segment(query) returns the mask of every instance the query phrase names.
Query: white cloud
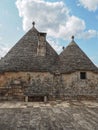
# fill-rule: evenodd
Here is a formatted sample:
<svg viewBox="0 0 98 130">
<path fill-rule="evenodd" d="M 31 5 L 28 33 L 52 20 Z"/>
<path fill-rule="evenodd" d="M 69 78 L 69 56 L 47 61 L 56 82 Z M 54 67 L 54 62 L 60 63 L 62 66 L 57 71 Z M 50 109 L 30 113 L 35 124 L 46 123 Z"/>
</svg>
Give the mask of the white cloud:
<svg viewBox="0 0 98 130">
<path fill-rule="evenodd" d="M 31 25 L 32 21 L 34 21 L 36 22 L 36 26 L 38 29 L 38 30 L 47 32 L 48 36 L 50 36 L 56 38 L 68 39 L 73 35 L 74 35 L 79 38 L 81 38 L 80 35 L 84 38 L 88 38 L 95 37 L 96 35 L 96 31 L 94 30 L 90 30 L 86 31 L 86 27 L 85 22 L 84 20 L 77 17 L 73 15 L 72 17 L 70 14 L 70 12 L 66 5 L 61 1 L 59 2 L 47 2 L 44 0 L 18 0 L 16 1 L 16 5 L 17 7 L 19 12 L 19 16 L 22 18 L 23 26 L 24 31 L 26 31 L 31 28 L 32 24 Z M 52 41 L 52 46 L 57 49 L 59 45 L 58 44 L 54 46 L 54 44 Z"/>
<path fill-rule="evenodd" d="M 17 0 L 16 4 L 19 11 L 19 16 L 23 18 L 23 28 L 26 32 L 31 26 L 32 21 L 35 21 L 39 27 L 39 29 L 44 30 L 46 30 L 48 32 L 52 31 L 57 32 L 58 30 L 58 25 L 65 23 L 68 16 L 69 11 L 67 7 L 66 6 L 63 2 L 53 2 L 55 3 L 50 2 L 46 2 L 43 0 Z"/>
<path fill-rule="evenodd" d="M 62 47 L 58 42 L 58 41 L 48 37 L 48 41 L 49 43 L 54 49 L 56 51 L 59 53 L 62 51 Z"/>
<path fill-rule="evenodd" d="M 86 27 L 85 28 L 85 24 L 84 20 L 81 19 L 77 17 L 73 16 L 69 16 L 69 17 L 66 22 L 65 25 L 60 25 L 60 32 L 59 33 L 60 37 L 65 37 L 65 39 L 69 38 L 73 35 L 77 36 L 84 31 Z"/>
<path fill-rule="evenodd" d="M 81 37 L 85 39 L 87 39 L 92 38 L 96 36 L 97 37 L 98 36 L 98 32 L 95 30 L 89 30 L 81 34 Z"/>
<path fill-rule="evenodd" d="M 86 8 L 90 11 L 96 11 L 98 8 L 98 0 L 79 0 L 80 5 L 81 5 L 85 8 Z"/>
</svg>

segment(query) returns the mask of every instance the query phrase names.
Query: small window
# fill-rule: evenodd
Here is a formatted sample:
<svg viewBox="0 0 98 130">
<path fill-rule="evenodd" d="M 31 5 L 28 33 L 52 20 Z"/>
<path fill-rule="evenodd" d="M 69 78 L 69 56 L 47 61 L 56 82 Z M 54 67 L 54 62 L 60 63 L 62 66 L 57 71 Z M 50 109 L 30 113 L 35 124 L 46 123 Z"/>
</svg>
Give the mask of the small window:
<svg viewBox="0 0 98 130">
<path fill-rule="evenodd" d="M 80 72 L 80 79 L 86 79 L 86 72 Z"/>
</svg>

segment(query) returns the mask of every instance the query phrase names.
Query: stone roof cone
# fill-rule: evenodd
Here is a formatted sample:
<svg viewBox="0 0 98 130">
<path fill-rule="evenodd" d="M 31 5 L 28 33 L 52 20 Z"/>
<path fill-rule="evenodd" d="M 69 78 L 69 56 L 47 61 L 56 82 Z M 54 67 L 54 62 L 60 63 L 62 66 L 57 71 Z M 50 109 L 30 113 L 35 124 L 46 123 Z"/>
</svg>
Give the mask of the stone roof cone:
<svg viewBox="0 0 98 130">
<path fill-rule="evenodd" d="M 33 27 L 18 41 L 11 50 L 7 53 L 5 57 L 0 60 L 0 72 L 7 72 L 7 71 L 11 72 L 16 71 L 36 71 L 34 72 L 39 71 L 50 71 L 50 68 L 52 71 L 52 65 L 53 65 L 55 61 L 58 56 L 58 55 L 46 40 L 46 39 L 43 41 L 45 45 L 44 44 L 46 51 L 46 52 L 44 56 L 37 55 L 37 51 L 39 43 L 40 37 L 41 36 L 45 37 L 46 35 L 46 33 L 39 32 L 35 27 L 35 22 L 33 22 Z"/>
<path fill-rule="evenodd" d="M 63 73 L 68 73 L 76 71 L 80 70 L 78 71 L 91 71 L 98 72 L 98 69 L 87 56 L 80 48 L 76 43 L 74 40 L 74 36 L 72 36 L 72 40 L 69 44 L 64 50 L 63 53 L 62 51 L 59 57 L 60 57 L 60 65 L 61 63 L 60 71 Z"/>
</svg>

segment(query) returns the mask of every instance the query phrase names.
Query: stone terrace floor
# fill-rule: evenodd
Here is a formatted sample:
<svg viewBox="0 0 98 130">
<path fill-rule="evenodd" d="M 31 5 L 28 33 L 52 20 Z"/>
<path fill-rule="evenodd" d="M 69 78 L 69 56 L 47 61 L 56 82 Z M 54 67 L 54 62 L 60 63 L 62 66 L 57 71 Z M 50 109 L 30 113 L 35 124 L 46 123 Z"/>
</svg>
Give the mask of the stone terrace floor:
<svg viewBox="0 0 98 130">
<path fill-rule="evenodd" d="M 48 104 L 32 102 L 25 103 L 27 102 L 0 102 L 0 130 L 98 130 L 98 102 L 96 101 L 77 101 L 73 100 L 75 101 L 71 101 L 59 102 L 61 101 L 46 103 Z"/>
</svg>

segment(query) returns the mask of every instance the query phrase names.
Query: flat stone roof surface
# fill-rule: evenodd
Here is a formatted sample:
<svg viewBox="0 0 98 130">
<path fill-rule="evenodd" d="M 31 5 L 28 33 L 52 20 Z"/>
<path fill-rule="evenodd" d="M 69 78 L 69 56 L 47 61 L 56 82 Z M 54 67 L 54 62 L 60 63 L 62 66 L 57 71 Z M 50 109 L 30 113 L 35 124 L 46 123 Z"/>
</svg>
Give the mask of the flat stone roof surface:
<svg viewBox="0 0 98 130">
<path fill-rule="evenodd" d="M 72 100 L 74 101 L 67 101 L 63 102 L 57 101 L 53 101 L 46 104 L 45 104 L 41 102 L 40 103 L 36 102 L 27 102 L 29 103 L 23 102 L 0 102 L 0 130 L 98 130 L 98 102 L 96 101 L 78 101 Z"/>
</svg>

